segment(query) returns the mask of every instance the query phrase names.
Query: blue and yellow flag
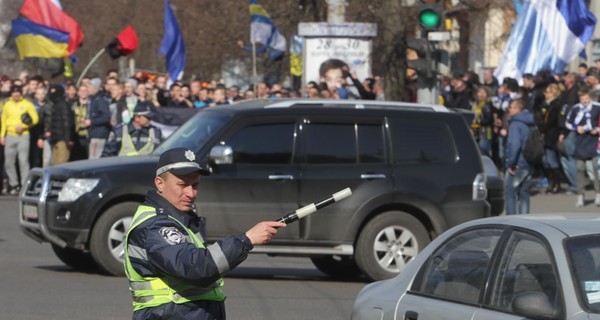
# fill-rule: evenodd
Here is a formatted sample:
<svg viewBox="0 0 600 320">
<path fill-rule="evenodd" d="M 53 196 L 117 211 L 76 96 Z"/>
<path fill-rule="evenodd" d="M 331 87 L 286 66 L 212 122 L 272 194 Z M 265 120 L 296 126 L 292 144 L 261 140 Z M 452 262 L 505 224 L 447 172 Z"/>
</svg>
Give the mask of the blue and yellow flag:
<svg viewBox="0 0 600 320">
<path fill-rule="evenodd" d="M 285 38 L 282 33 L 274 24 L 272 20 L 264 8 L 255 0 L 250 0 L 250 5 L 249 9 L 251 21 L 251 32 L 250 37 L 251 43 L 262 43 L 270 49 L 270 58 L 275 59 L 282 55 L 286 50 L 287 43 Z"/>
<path fill-rule="evenodd" d="M 35 23 L 28 19 L 21 19 L 12 20 L 12 32 L 15 38 L 17 48 L 21 59 L 28 58 L 62 58 L 68 56 L 68 50 L 69 34 L 65 32 Z"/>
</svg>

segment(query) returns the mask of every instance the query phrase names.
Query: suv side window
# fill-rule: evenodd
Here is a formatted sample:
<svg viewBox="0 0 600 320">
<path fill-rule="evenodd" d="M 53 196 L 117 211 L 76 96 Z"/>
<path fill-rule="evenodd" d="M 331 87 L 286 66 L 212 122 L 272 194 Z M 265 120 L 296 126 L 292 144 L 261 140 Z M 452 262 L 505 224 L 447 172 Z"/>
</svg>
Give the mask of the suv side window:
<svg viewBox="0 0 600 320">
<path fill-rule="evenodd" d="M 240 164 L 290 164 L 292 159 L 294 140 L 294 133 L 295 123 L 282 123 L 275 124 L 253 125 L 241 129 L 225 143 L 233 148 L 233 162 Z"/>
<path fill-rule="evenodd" d="M 311 123 L 303 127 L 303 144 L 305 157 L 304 162 L 310 164 L 376 163 L 385 163 L 385 153 L 382 126 L 377 124 L 333 123 Z"/>
<path fill-rule="evenodd" d="M 393 147 L 394 164 L 421 163 L 447 163 L 456 161 L 457 157 L 457 150 L 451 130 L 446 123 L 439 121 L 430 121 L 414 119 L 407 119 L 391 118 L 389 121 L 391 126 L 390 130 Z"/>
</svg>

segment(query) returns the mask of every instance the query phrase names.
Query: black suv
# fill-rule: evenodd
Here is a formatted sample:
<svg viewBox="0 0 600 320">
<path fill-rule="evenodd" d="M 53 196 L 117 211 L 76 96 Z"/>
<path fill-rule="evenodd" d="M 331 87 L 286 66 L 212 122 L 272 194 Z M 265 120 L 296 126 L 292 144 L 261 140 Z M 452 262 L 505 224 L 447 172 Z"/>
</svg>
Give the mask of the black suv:
<svg viewBox="0 0 600 320">
<path fill-rule="evenodd" d="M 269 245 L 255 247 L 252 252 L 310 257 L 318 269 L 333 276 L 351 276 L 363 273 L 373 279 L 385 279 L 396 274 L 437 235 L 450 227 L 468 220 L 490 216 L 492 211 L 487 196 L 486 176 L 480 155 L 463 115 L 439 106 L 356 100 L 256 100 L 201 110 L 167 139 L 151 156 L 119 157 L 74 162 L 48 168 L 31 170 L 20 196 L 20 225 L 26 234 L 37 240 L 50 242 L 55 253 L 64 263 L 79 269 L 98 267 L 109 274 L 122 275 L 123 237 L 137 207 L 153 184 L 158 155 L 168 149 L 181 146 L 190 148 L 209 164 L 213 175 L 202 178 L 196 206 L 200 214 L 207 217 L 209 241 L 246 230 L 258 221 L 276 218 L 347 187 L 352 189 L 353 195 L 281 230 Z"/>
</svg>

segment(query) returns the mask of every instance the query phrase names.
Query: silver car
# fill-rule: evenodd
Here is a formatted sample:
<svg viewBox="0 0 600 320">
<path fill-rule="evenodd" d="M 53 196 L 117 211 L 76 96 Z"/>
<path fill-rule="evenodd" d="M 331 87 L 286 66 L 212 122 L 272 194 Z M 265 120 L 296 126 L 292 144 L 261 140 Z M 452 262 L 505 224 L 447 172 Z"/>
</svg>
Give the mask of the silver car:
<svg viewBox="0 0 600 320">
<path fill-rule="evenodd" d="M 442 319 L 446 320 L 485 319 L 600 319 L 600 214 L 576 214 L 554 215 L 532 214 L 526 215 L 496 217 L 476 220 L 459 225 L 445 232 L 428 246 L 397 277 L 367 285 L 357 296 L 351 319 L 390 319 L 421 320 Z"/>
</svg>

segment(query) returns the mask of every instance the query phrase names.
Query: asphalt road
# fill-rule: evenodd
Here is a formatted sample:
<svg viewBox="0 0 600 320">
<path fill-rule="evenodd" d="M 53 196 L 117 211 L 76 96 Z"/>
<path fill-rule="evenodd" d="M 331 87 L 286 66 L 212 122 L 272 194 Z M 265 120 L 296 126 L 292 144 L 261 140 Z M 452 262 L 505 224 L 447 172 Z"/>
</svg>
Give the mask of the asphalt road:
<svg viewBox="0 0 600 320">
<path fill-rule="evenodd" d="M 0 293 L 0 319 L 28 320 L 69 319 L 128 319 L 131 315 L 131 304 L 126 279 L 78 272 L 62 264 L 54 255 L 49 244 L 40 244 L 27 237 L 20 231 L 16 214 L 17 206 L 15 197 L 0 197 L 0 282 L 3 289 Z M 226 278 L 225 292 L 228 297 L 226 304 L 229 319 L 349 319 L 355 296 L 366 283 L 362 278 L 349 281 L 337 281 L 329 278 L 314 268 L 310 260 L 305 258 L 273 257 L 262 255 L 253 255 Z M 532 212 L 600 212 L 599 208 L 593 204 L 593 192 L 588 190 L 586 206 L 582 208 L 575 208 L 575 196 L 535 194 L 531 199 Z"/>
<path fill-rule="evenodd" d="M 0 319 L 26 320 L 71 319 L 83 320 L 102 319 L 131 319 L 131 300 L 126 279 L 76 271 L 66 266 L 55 257 L 49 244 L 39 244 L 22 233 L 18 225 L 16 198 L 4 196 L 0 198 L 0 284 Z M 226 284 L 224 290 L 227 297 L 226 304 L 228 319 L 335 319 L 348 319 L 357 293 L 367 283 L 363 280 L 341 281 L 333 280 L 316 270 L 308 258 L 273 257 L 257 254 L 252 256 L 225 278 Z"/>
</svg>

